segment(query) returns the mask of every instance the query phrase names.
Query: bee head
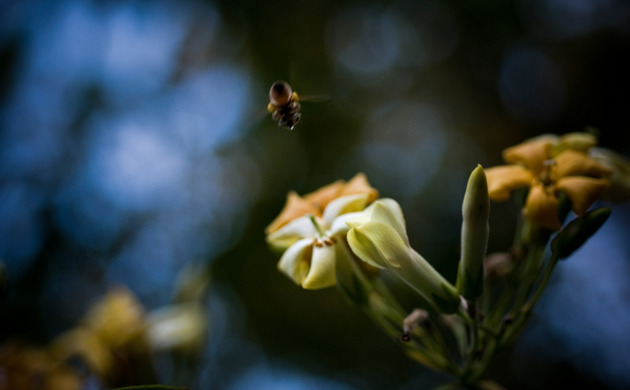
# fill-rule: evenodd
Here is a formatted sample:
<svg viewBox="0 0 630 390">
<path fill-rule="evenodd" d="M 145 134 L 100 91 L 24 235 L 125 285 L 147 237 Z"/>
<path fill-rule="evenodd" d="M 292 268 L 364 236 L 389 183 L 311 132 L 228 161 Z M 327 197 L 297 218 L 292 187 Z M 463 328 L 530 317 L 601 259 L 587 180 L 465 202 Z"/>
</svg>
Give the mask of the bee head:
<svg viewBox="0 0 630 390">
<path fill-rule="evenodd" d="M 293 92 L 289 84 L 283 81 L 276 81 L 271 87 L 269 93 L 270 102 L 276 106 L 281 106 L 285 105 L 289 103 Z"/>
</svg>

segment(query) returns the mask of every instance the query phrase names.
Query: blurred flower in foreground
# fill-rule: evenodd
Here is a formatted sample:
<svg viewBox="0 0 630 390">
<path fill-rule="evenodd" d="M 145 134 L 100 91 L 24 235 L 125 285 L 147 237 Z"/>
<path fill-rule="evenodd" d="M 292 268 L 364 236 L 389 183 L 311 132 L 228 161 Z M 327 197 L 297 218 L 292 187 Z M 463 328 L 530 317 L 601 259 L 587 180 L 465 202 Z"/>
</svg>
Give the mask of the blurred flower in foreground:
<svg viewBox="0 0 630 390">
<path fill-rule="evenodd" d="M 410 246 L 402 212 L 398 203 L 392 199 L 380 199 L 371 206 L 348 222 L 349 230 L 347 236 L 348 242 L 353 252 L 362 260 L 373 266 L 380 268 L 387 268 L 440 310 L 447 313 L 454 312 L 460 304 L 460 299 L 456 289 L 419 254 Z"/>
<path fill-rule="evenodd" d="M 6 343 L 0 350 L 0 390 L 79 390 L 83 388 L 83 378 L 68 364 L 55 359 L 48 351 L 29 347 L 15 341 Z"/>
<path fill-rule="evenodd" d="M 171 305 L 152 311 L 147 318 L 147 336 L 151 347 L 155 350 L 176 350 L 182 352 L 195 352 L 205 340 L 208 326 L 206 318 L 206 312 L 203 306 L 197 303 L 184 303 Z"/>
<path fill-rule="evenodd" d="M 138 375 L 145 375 L 139 370 L 149 370 L 150 364 L 147 358 L 149 350 L 145 334 L 144 309 L 133 294 L 127 288 L 119 287 L 110 292 L 93 306 L 78 326 L 59 336 L 51 345 L 52 352 L 62 360 L 68 360 L 74 357 L 80 358 L 92 372 L 109 383 L 117 383 L 126 382 L 130 379 L 136 379 Z M 130 374 L 128 370 L 138 371 L 132 373 L 133 378 L 123 378 Z M 143 363 L 135 365 L 138 361 Z"/>
<path fill-rule="evenodd" d="M 347 183 L 337 181 L 303 197 L 293 192 L 289 193 L 286 205 L 281 213 L 266 229 L 267 241 L 272 247 L 284 252 L 278 264 L 279 270 L 305 289 L 318 289 L 336 285 L 335 265 L 337 237 L 349 230 L 345 223 L 351 213 L 361 211 L 378 197 L 378 191 L 371 187 L 363 174 L 358 174 Z"/>
<path fill-rule="evenodd" d="M 490 199 L 497 201 L 507 200 L 513 190 L 524 187 L 529 187 L 529 192 L 523 210 L 525 218 L 542 227 L 553 230 L 559 230 L 562 225 L 558 212 L 559 201 L 558 194 L 563 193 L 570 199 L 572 210 L 581 217 L 601 194 L 602 195 L 610 185 L 608 178 L 613 170 L 588 155 L 589 149 L 595 145 L 596 141 L 594 137 L 585 133 L 571 133 L 561 137 L 550 135 L 541 136 L 504 150 L 503 155 L 504 160 L 512 165 L 493 167 L 486 170 Z"/>
<path fill-rule="evenodd" d="M 59 361 L 67 361 L 78 358 L 95 375 L 109 385 L 125 385 L 137 383 L 156 382 L 151 353 L 155 351 L 168 351 L 184 353 L 194 352 L 204 344 L 206 338 L 207 324 L 205 309 L 199 300 L 168 305 L 147 313 L 131 291 L 122 286 L 114 289 L 94 304 L 78 326 L 57 337 L 49 346 L 49 351 Z"/>
<path fill-rule="evenodd" d="M 603 199 L 613 202 L 625 202 L 630 201 L 630 161 L 623 156 L 611 150 L 603 148 L 592 148 L 589 153 L 591 157 L 611 168 L 613 172 L 609 179 L 611 186 L 603 195 Z"/>
</svg>

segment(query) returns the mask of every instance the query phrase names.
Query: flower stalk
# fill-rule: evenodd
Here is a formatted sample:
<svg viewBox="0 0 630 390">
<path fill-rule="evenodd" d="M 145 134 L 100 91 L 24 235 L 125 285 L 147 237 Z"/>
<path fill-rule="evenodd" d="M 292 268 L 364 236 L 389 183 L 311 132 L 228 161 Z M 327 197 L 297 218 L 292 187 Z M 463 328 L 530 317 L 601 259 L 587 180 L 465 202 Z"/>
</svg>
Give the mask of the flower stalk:
<svg viewBox="0 0 630 390">
<path fill-rule="evenodd" d="M 358 175 L 347 184 L 336 182 L 304 197 L 291 192 L 284 210 L 268 229 L 267 241 L 274 247 L 285 248 L 278 267 L 299 285 L 307 289 L 337 286 L 350 303 L 358 307 L 391 338 L 401 340 L 404 352 L 411 358 L 432 369 L 453 376 L 465 389 L 498 388 L 496 384 L 484 380 L 484 375 L 495 357 L 521 333 L 559 261 L 568 258 L 604 225 L 610 213 L 610 208 L 590 209 L 600 198 L 630 200 L 630 162 L 615 154 L 595 148 L 596 138 L 586 133 L 572 133 L 562 136 L 545 135 L 506 149 L 503 154 L 506 165 L 484 169 L 480 164 L 470 173 L 463 201 L 460 246 L 456 280 L 454 285 L 411 245 L 401 206 L 393 199 L 378 199 L 378 192 L 369 185 L 364 175 Z M 517 215 L 514 240 L 507 252 L 487 255 L 490 232 L 490 201 L 504 201 L 512 197 L 522 211 Z M 401 281 L 420 307 L 408 307 L 386 286 L 393 280 Z M 572 212 L 577 217 L 567 224 Z"/>
</svg>

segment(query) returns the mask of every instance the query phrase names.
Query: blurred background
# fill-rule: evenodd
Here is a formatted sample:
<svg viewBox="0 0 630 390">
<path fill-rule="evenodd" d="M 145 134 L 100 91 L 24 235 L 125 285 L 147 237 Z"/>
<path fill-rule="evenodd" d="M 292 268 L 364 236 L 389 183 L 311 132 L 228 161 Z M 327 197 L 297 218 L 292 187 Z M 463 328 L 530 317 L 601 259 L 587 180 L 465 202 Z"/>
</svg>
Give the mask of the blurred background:
<svg viewBox="0 0 630 390">
<path fill-rule="evenodd" d="M 600 143 L 630 158 L 630 3 L 621 0 L 409 1 L 178 1 L 0 0 L 0 259 L 4 262 L 8 287 L 0 304 L 0 345 L 16 338 L 40 347 L 77 324 L 93 303 L 115 286 L 127 286 L 147 312 L 171 303 L 180 271 L 192 265 L 208 268 L 212 276 L 206 301 L 209 343 L 201 352 L 198 369 L 176 380 L 166 371 L 157 372 L 160 383 L 215 389 L 426 389 L 445 380 L 403 357 L 396 340 L 387 339 L 360 311 L 347 304 L 338 290 L 304 291 L 276 270 L 277 257 L 265 246 L 263 229 L 280 212 L 289 189 L 302 194 L 363 171 L 382 196 L 396 198 L 404 209 L 412 245 L 453 281 L 456 274 L 462 199 L 468 175 L 476 165 L 501 164 L 501 149 L 545 132 L 565 133 L 593 126 L 600 130 Z M 630 388 L 630 207 L 616 205 L 606 226 L 570 260 L 560 264 L 524 335 L 491 369 L 490 377 L 511 389 L 549 389 L 579 384 L 602 389 Z M 280 128 L 266 113 L 269 86 L 279 78 L 288 81 L 300 95 L 327 95 L 325 103 L 302 103 L 302 122 L 292 131 Z M 511 243 L 515 210 L 510 204 L 493 204 L 490 251 L 505 250 Z"/>
</svg>

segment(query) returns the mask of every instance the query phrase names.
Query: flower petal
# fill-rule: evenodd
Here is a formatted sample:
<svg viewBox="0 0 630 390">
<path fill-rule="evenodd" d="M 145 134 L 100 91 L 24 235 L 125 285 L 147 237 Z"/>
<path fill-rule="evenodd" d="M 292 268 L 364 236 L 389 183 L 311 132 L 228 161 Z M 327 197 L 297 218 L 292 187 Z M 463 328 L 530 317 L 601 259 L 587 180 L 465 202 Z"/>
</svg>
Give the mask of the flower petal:
<svg viewBox="0 0 630 390">
<path fill-rule="evenodd" d="M 193 352 L 202 348 L 208 331 L 207 314 L 203 305 L 199 303 L 183 303 L 179 304 L 173 304 L 151 311 L 147 319 L 147 338 L 151 347 L 157 350 L 183 350 Z"/>
<path fill-rule="evenodd" d="M 306 289 L 319 289 L 333 286 L 336 284 L 335 247 L 334 245 L 325 245 L 321 246 L 315 245 L 313 249 L 312 257 L 310 267 L 308 274 L 302 283 L 302 287 Z"/>
<path fill-rule="evenodd" d="M 284 207 L 280 214 L 266 227 L 265 232 L 267 234 L 273 233 L 286 224 L 295 219 L 310 213 L 319 216 L 321 212 L 319 208 L 313 205 L 311 201 L 301 197 L 296 192 L 292 191 L 288 193 L 286 202 Z"/>
<path fill-rule="evenodd" d="M 112 348 L 116 348 L 142 337 L 144 330 L 144 309 L 139 301 L 132 291 L 124 287 L 117 287 L 105 295 L 101 300 L 91 307 L 89 311 L 82 321 L 84 325 L 93 331 L 104 343 Z"/>
<path fill-rule="evenodd" d="M 48 348 L 52 353 L 55 358 L 61 361 L 79 358 L 83 361 L 92 372 L 102 377 L 106 377 L 112 373 L 115 368 L 115 364 L 110 346 L 100 339 L 98 334 L 85 327 L 78 326 L 56 337 L 50 344 Z"/>
<path fill-rule="evenodd" d="M 594 148 L 589 151 L 590 156 L 606 166 L 610 167 L 613 173 L 608 178 L 611 184 L 610 188 L 603 195 L 603 199 L 613 202 L 625 202 L 630 201 L 630 162 L 626 157 L 611 150 L 603 148 Z"/>
<path fill-rule="evenodd" d="M 557 137 L 552 135 L 543 135 L 508 148 L 503 151 L 503 158 L 507 163 L 518 164 L 522 164 L 533 172 L 534 175 L 539 175 L 543 170 L 544 166 L 544 162 L 550 158 L 550 153 L 552 145 L 557 142 Z"/>
<path fill-rule="evenodd" d="M 371 220 L 375 222 L 381 222 L 392 227 L 408 246 L 409 244 L 404 218 L 401 207 L 395 200 L 387 198 L 383 198 L 374 203 Z"/>
<path fill-rule="evenodd" d="M 377 268 L 384 268 L 388 265 L 386 260 L 382 256 L 376 247 L 371 241 L 370 237 L 356 227 L 352 227 L 347 234 L 347 241 L 353 253 L 361 260 Z"/>
<path fill-rule="evenodd" d="M 338 197 L 345 184 L 343 180 L 338 180 L 333 183 L 322 187 L 317 190 L 305 195 L 304 194 L 304 199 L 319 210 L 320 215 L 329 202 Z"/>
<path fill-rule="evenodd" d="M 556 163 L 552 168 L 552 174 L 556 180 L 568 176 L 579 176 L 602 177 L 608 177 L 612 172 L 610 168 L 594 159 L 589 157 L 585 154 L 571 150 L 566 150 L 558 155 L 555 159 Z"/>
<path fill-rule="evenodd" d="M 296 242 L 287 249 L 282 256 L 277 266 L 279 270 L 294 281 L 297 285 L 301 285 L 308 275 L 312 254 L 314 238 L 305 238 Z"/>
<path fill-rule="evenodd" d="M 328 227 L 332 226 L 334 219 L 340 215 L 352 212 L 363 211 L 368 203 L 368 194 L 356 194 L 354 195 L 349 195 L 340 197 L 331 201 L 326 207 L 323 214 L 323 221 L 325 226 Z"/>
<path fill-rule="evenodd" d="M 410 257 L 410 249 L 408 245 L 393 227 L 385 223 L 371 221 L 353 228 L 348 232 L 348 241 L 353 252 L 362 260 L 372 265 L 380 268 L 385 267 L 399 267 L 402 260 Z"/>
<path fill-rule="evenodd" d="M 534 178 L 532 172 L 522 166 L 516 165 L 504 165 L 489 168 L 485 170 L 490 198 L 495 201 L 504 201 L 509 199 L 511 191 L 523 187 L 529 186 Z"/>
<path fill-rule="evenodd" d="M 565 193 L 571 199 L 572 209 L 577 215 L 581 216 L 585 214 L 588 209 L 595 201 L 599 197 L 607 190 L 610 185 L 609 181 L 606 179 L 597 179 L 588 177 L 576 176 L 571 177 L 565 177 L 559 180 L 556 184 L 557 190 Z"/>
<path fill-rule="evenodd" d="M 366 210 L 359 212 L 355 212 L 343 214 L 336 218 L 335 218 L 329 231 L 330 236 L 345 235 L 351 227 L 347 223 L 353 221 L 359 221 L 362 223 L 369 221 L 369 214 L 370 213 L 366 214 Z"/>
<path fill-rule="evenodd" d="M 368 199 L 367 204 L 371 203 L 377 199 L 379 194 L 377 190 L 370 185 L 364 173 L 358 173 L 345 185 L 339 195 L 341 196 L 355 194 L 368 194 Z"/>
<path fill-rule="evenodd" d="M 266 237 L 266 241 L 275 249 L 282 250 L 286 249 L 300 239 L 307 237 L 312 237 L 316 236 L 317 232 L 312 222 L 308 216 L 304 216 L 291 221 Z"/>
<path fill-rule="evenodd" d="M 553 151 L 553 155 L 555 156 L 568 149 L 584 153 L 586 153 L 593 147 L 597 144 L 597 138 L 592 134 L 585 132 L 571 132 L 573 133 L 568 133 L 560 137 L 558 144 L 554 146 Z"/>
<path fill-rule="evenodd" d="M 445 312 L 453 312 L 461 302 L 456 289 L 447 281 L 420 255 L 408 245 L 394 227 L 388 224 L 377 221 L 371 221 L 353 228 L 349 231 L 347 236 L 349 244 L 353 252 L 362 260 L 370 265 L 388 269 L 430 302 L 434 304 L 436 308 Z M 374 213 L 379 213 L 379 206 L 377 201 Z"/>
<path fill-rule="evenodd" d="M 523 212 L 525 218 L 542 227 L 554 230 L 558 230 L 561 228 L 562 224 L 558 216 L 558 200 L 552 192 L 548 191 L 541 185 L 535 185 L 530 190 Z"/>
</svg>

